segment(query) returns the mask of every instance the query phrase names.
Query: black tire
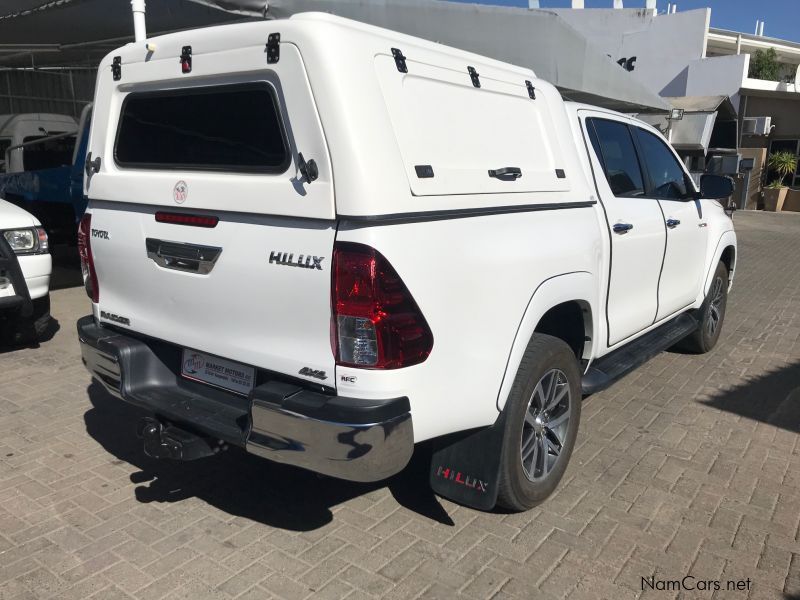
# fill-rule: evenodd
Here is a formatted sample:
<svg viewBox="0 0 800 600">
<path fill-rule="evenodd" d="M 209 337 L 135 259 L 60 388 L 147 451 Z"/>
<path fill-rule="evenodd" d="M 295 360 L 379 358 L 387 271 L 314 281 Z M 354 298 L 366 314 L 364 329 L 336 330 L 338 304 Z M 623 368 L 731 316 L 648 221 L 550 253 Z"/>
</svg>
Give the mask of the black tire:
<svg viewBox="0 0 800 600">
<path fill-rule="evenodd" d="M 706 353 L 713 349 L 717 343 L 721 332 L 726 310 L 729 276 L 727 266 L 721 261 L 717 266 L 707 295 L 697 314 L 700 322 L 699 328 L 676 345 L 676 349 L 685 352 L 699 354 Z"/>
<path fill-rule="evenodd" d="M 33 305 L 33 314 L 31 318 L 31 323 L 35 340 L 41 339 L 47 331 L 50 325 L 51 319 L 50 309 L 51 307 L 50 297 L 49 294 L 41 298 L 32 301 Z"/>
<path fill-rule="evenodd" d="M 33 311 L 31 316 L 24 318 L 15 313 L 7 316 L 4 323 L 0 324 L 0 344 L 14 346 L 37 343 L 46 333 L 50 325 L 51 320 L 50 309 L 50 299 L 49 295 L 32 301 Z"/>
<path fill-rule="evenodd" d="M 542 502 L 556 489 L 565 471 L 574 446 L 578 430 L 581 410 L 581 375 L 578 362 L 572 349 L 561 339 L 542 334 L 534 334 L 524 354 L 505 407 L 504 432 L 500 465 L 498 504 L 511 511 L 525 511 Z M 536 407 L 552 382 L 557 387 L 552 398 L 555 402 L 551 410 L 540 411 Z M 557 423 L 563 416 L 565 407 L 568 412 L 566 422 Z M 558 399 L 558 394 L 565 394 L 567 404 Z M 524 443 L 526 439 L 535 445 L 535 449 Z M 556 444 L 560 447 L 557 455 L 553 454 Z M 547 423 L 554 423 L 552 430 L 547 428 Z M 537 386 L 542 383 L 541 391 L 537 391 Z M 528 458 L 523 462 L 526 450 Z"/>
</svg>

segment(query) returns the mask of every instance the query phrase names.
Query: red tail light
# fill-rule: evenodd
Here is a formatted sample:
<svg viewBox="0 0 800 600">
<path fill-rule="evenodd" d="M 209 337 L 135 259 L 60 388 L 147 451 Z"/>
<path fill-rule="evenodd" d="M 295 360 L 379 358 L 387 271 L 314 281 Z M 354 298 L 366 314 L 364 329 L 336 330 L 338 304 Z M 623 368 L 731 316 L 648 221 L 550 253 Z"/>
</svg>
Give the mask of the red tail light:
<svg viewBox="0 0 800 600">
<path fill-rule="evenodd" d="M 79 224 L 78 231 L 78 249 L 84 283 L 87 294 L 91 299 L 93 303 L 99 302 L 99 287 L 96 273 L 94 265 L 91 247 L 91 214 L 85 213 Z"/>
<path fill-rule="evenodd" d="M 432 350 L 433 338 L 430 328 L 408 289 L 391 265 L 380 253 L 368 246 L 352 243 L 337 243 L 334 248 L 332 293 L 333 297 L 333 341 L 337 364 L 356 367 L 380 369 L 395 369 L 424 362 Z"/>
</svg>

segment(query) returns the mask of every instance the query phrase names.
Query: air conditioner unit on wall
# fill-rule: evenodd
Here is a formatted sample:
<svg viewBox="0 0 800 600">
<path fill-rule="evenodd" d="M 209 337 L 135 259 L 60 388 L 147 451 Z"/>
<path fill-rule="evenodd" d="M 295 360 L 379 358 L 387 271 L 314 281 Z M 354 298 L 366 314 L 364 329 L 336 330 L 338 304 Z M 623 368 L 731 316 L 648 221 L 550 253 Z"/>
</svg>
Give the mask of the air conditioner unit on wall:
<svg viewBox="0 0 800 600">
<path fill-rule="evenodd" d="M 760 117 L 744 118 L 742 125 L 742 131 L 743 135 L 769 135 L 771 128 L 771 117 L 767 116 Z"/>
</svg>

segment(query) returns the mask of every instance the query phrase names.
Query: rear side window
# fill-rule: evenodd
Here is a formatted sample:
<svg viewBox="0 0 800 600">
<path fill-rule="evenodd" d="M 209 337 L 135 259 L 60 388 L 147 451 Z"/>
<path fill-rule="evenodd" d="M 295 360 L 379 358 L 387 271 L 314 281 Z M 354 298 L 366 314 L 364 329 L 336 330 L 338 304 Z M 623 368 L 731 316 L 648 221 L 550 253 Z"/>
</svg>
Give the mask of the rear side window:
<svg viewBox="0 0 800 600">
<path fill-rule="evenodd" d="M 218 86 L 159 92 L 130 93 L 123 103 L 115 146 L 115 158 L 118 166 L 163 169 L 218 170 L 237 172 L 283 173 L 289 165 L 290 156 L 273 88 L 264 82 L 244 85 Z"/>
<path fill-rule="evenodd" d="M 621 197 L 644 196 L 643 178 L 641 169 L 629 128 L 626 124 L 614 121 L 602 119 L 588 119 L 587 127 L 595 152 L 601 160 L 608 183 L 614 195 Z"/>
</svg>

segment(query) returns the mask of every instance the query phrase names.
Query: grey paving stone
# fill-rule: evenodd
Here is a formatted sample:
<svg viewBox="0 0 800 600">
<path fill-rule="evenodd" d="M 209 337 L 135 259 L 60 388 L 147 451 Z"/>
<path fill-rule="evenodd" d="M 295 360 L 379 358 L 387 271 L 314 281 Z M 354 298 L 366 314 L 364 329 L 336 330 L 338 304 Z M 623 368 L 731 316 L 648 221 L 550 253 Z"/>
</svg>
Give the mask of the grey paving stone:
<svg viewBox="0 0 800 600">
<path fill-rule="evenodd" d="M 713 598 L 800 598 L 800 224 L 800 214 L 736 214 L 740 259 L 720 344 L 712 353 L 698 357 L 666 352 L 604 392 L 585 400 L 578 444 L 560 489 L 549 501 L 524 515 L 482 514 L 433 497 L 425 486 L 425 475 L 404 474 L 402 496 L 392 486 L 351 484 L 276 465 L 233 450 L 208 460 L 182 464 L 156 462 L 144 456 L 133 429 L 140 413 L 108 396 L 90 380 L 81 363 L 74 322 L 90 310 L 82 287 L 53 290 L 52 311 L 61 329 L 38 348 L 0 349 L 0 598 L 359 598 L 643 598 L 710 597 L 642 589 L 641 577 L 752 580 L 750 592 L 716 593 Z"/>
</svg>

